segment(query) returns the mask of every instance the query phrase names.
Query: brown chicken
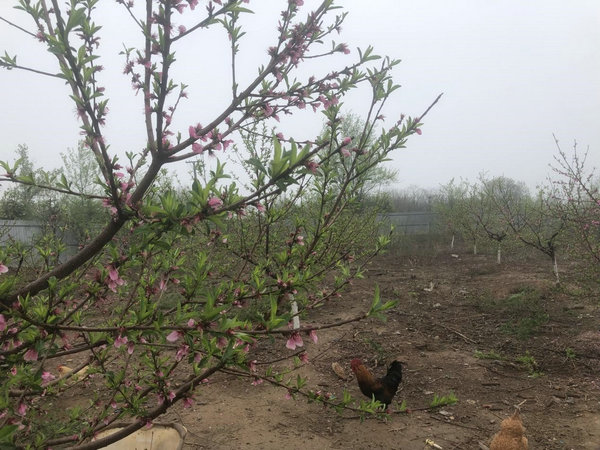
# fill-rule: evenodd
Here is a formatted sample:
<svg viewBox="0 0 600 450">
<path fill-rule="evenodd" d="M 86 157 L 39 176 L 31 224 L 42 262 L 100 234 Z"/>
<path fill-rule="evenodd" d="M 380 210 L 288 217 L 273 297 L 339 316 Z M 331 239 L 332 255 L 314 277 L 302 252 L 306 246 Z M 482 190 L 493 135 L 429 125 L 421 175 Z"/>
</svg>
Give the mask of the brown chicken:
<svg viewBox="0 0 600 450">
<path fill-rule="evenodd" d="M 518 410 L 511 416 L 505 419 L 501 423 L 501 429 L 494 437 L 490 446 L 490 450 L 528 450 L 528 441 L 524 434 L 525 429 L 520 418 Z"/>
<path fill-rule="evenodd" d="M 396 393 L 399 385 L 402 380 L 402 364 L 398 361 L 393 361 L 389 367 L 386 375 L 382 378 L 375 378 L 372 374 L 362 363 L 360 359 L 353 359 L 351 362 L 351 368 L 356 376 L 361 392 L 366 396 L 370 398 L 374 398 L 384 404 L 388 407 Z"/>
</svg>

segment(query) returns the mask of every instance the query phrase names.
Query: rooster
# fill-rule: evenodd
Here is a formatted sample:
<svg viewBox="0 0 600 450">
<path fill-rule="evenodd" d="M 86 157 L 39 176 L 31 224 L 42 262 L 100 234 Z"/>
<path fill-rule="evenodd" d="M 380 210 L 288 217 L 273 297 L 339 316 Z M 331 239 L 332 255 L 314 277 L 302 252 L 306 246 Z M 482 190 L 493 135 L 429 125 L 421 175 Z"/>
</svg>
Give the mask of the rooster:
<svg viewBox="0 0 600 450">
<path fill-rule="evenodd" d="M 352 370 L 356 376 L 360 390 L 366 396 L 374 399 L 384 404 L 387 409 L 397 391 L 399 385 L 402 380 L 402 364 L 398 361 L 393 361 L 390 365 L 386 374 L 383 378 L 375 378 L 372 374 L 362 363 L 361 359 L 353 359 L 350 364 Z"/>
</svg>

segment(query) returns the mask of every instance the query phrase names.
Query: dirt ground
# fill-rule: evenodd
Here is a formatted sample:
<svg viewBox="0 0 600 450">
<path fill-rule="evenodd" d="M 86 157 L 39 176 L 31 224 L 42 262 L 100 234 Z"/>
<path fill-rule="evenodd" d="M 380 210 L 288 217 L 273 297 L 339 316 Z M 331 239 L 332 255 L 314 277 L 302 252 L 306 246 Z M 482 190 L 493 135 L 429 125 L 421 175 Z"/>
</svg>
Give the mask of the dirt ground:
<svg viewBox="0 0 600 450">
<path fill-rule="evenodd" d="M 531 449 L 600 449 L 600 325 L 598 296 L 564 275 L 562 285 L 556 288 L 548 261 L 542 259 L 496 264 L 494 256 L 476 256 L 467 254 L 414 258 L 399 256 L 392 251 L 371 263 L 362 280 L 357 280 L 343 296 L 303 320 L 303 325 L 324 324 L 347 320 L 368 311 L 377 284 L 383 300 L 398 300 L 398 306 L 387 313 L 387 321 L 369 319 L 319 331 L 317 344 L 303 338 L 310 362 L 295 369 L 283 337 L 276 338 L 274 343 L 265 342 L 252 350 L 251 359 L 257 359 L 259 374 L 273 360 L 277 369 L 294 369 L 287 377 L 305 376 L 308 380 L 306 388 L 330 393 L 340 398 L 347 389 L 356 399 L 364 399 L 349 366 L 351 359 L 358 357 L 379 376 L 384 375 L 388 364 L 395 358 L 404 362 L 404 379 L 392 405 L 393 413 L 385 420 L 372 417 L 362 421 L 354 411 L 339 413 L 301 398 L 286 398 L 287 390 L 265 383 L 253 386 L 250 379 L 221 373 L 197 389 L 193 407 L 185 409 L 179 403 L 156 422 L 177 422 L 188 428 L 184 449 L 390 449 L 432 449 L 424 443 L 429 438 L 443 449 L 485 449 L 500 426 L 500 422 L 519 406 Z M 456 404 L 431 409 L 432 397 L 452 393 L 459 399 Z M 344 367 L 346 378 L 342 379 L 331 369 L 334 361 Z M 399 412 L 403 400 L 410 411 Z M 73 400 L 81 398 L 81 391 L 74 390 Z"/>
<path fill-rule="evenodd" d="M 185 449 L 243 448 L 258 449 L 356 448 L 361 449 L 426 449 L 425 439 L 431 439 L 443 449 L 478 449 L 490 442 L 502 419 L 513 413 L 515 405 L 519 405 L 531 449 L 600 449 L 600 322 L 598 316 L 598 299 L 567 280 L 558 290 L 554 285 L 548 262 L 544 260 L 497 265 L 492 256 L 450 255 L 421 259 L 395 256 L 392 252 L 372 262 L 363 280 L 358 280 L 339 302 L 323 308 L 315 318 L 308 317 L 303 324 L 327 323 L 348 319 L 368 310 L 377 283 L 385 300 L 399 299 L 399 306 L 388 314 L 387 322 L 372 319 L 320 331 L 318 344 L 304 341 L 311 361 L 296 370 L 308 379 L 308 388 L 330 392 L 340 397 L 346 388 L 357 398 L 363 398 L 348 366 L 351 359 L 359 356 L 378 375 L 385 374 L 385 366 L 395 358 L 405 362 L 404 378 L 393 407 L 404 399 L 411 413 L 394 413 L 386 420 L 370 418 L 362 422 L 353 411 L 338 413 L 303 399 L 286 399 L 286 390 L 264 383 L 254 387 L 249 380 L 221 373 L 199 389 L 196 403 L 190 410 L 178 406 L 160 421 L 180 421 L 188 430 Z M 282 337 L 275 344 L 256 349 L 253 357 L 262 362 L 290 354 Z M 459 400 L 456 404 L 427 410 L 434 394 L 443 395 L 453 392 Z M 331 366 L 334 361 L 342 365 L 349 377 L 345 380 L 337 376 Z M 279 364 L 292 368 L 291 360 Z"/>
</svg>

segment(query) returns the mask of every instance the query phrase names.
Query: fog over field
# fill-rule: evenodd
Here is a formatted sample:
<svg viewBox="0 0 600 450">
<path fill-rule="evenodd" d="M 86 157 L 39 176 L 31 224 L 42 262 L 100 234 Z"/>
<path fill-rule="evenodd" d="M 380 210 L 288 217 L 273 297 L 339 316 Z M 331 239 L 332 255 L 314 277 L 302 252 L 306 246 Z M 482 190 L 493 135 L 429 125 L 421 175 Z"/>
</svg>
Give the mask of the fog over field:
<svg viewBox="0 0 600 450">
<path fill-rule="evenodd" d="M 395 123 L 401 113 L 418 116 L 442 91 L 445 95 L 426 118 L 422 136 L 410 138 L 407 149 L 397 153 L 388 166 L 398 170 L 398 188 L 410 186 L 435 187 L 453 178 L 473 179 L 484 170 L 490 176 L 504 175 L 526 182 L 531 188 L 544 180 L 556 149 L 552 136 L 553 132 L 567 151 L 576 139 L 582 150 L 590 146 L 589 166 L 600 166 L 600 39 L 600 3 L 594 0 L 569 2 L 554 0 L 483 2 L 471 0 L 413 2 L 384 0 L 373 2 L 350 0 L 340 2 L 349 13 L 338 41 L 348 43 L 352 53 L 337 57 L 340 67 L 357 57 L 356 47 L 374 46 L 376 53 L 403 60 L 394 73 L 395 81 L 402 85 L 385 110 L 387 124 Z M 76 146 L 80 136 L 75 111 L 63 81 L 18 70 L 0 71 L 3 143 L 0 147 L 0 159 L 11 159 L 18 144 L 28 145 L 36 167 L 54 168 L 60 163 L 59 153 Z M 118 54 L 125 44 L 128 48 L 142 43 L 128 15 L 114 2 L 101 2 L 97 23 L 105 26 L 101 80 L 110 98 L 106 137 L 113 151 L 123 156 L 126 150 L 136 151 L 145 145 L 141 97 L 131 90 L 129 80 L 123 73 L 124 57 Z M 178 62 L 176 80 L 190 84 L 189 101 L 182 103 L 175 118 L 175 129 L 185 133 L 190 124 L 205 123 L 230 102 L 229 49 L 213 45 L 215 41 L 223 45 L 222 32 L 215 27 L 176 47 Z M 241 43 L 238 67 L 241 86 L 268 59 L 267 49 L 275 39 L 278 14 L 285 2 L 251 0 L 248 6 L 258 14 L 243 18 L 246 34 Z M 38 41 L 0 20 L 0 53 L 18 54 L 18 64 L 55 73 L 59 71 Z M 272 123 L 285 135 L 310 140 L 321 128 L 323 115 L 311 112 Z M 11 1 L 1 1 L 0 16 L 32 31 L 28 16 L 11 8 Z M 367 96 L 365 91 L 344 101 L 347 108 L 357 114 L 365 114 Z M 185 181 L 189 167 L 182 163 L 171 167 Z M 308 12 L 317 2 L 306 0 L 302 8 Z M 316 67 L 314 73 L 325 73 L 332 68 Z M 205 84 L 194 83 L 201 77 Z"/>
</svg>

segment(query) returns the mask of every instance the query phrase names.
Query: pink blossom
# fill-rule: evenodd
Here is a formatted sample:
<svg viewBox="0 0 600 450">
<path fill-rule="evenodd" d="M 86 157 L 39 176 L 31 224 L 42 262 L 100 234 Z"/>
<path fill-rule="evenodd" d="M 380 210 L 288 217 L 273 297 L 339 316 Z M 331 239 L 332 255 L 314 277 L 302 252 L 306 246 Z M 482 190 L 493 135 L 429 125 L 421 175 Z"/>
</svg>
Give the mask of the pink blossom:
<svg viewBox="0 0 600 450">
<path fill-rule="evenodd" d="M 16 366 L 13 366 L 10 371 L 13 376 L 16 376 L 17 374 L 17 370 Z"/>
<path fill-rule="evenodd" d="M 251 384 L 254 386 L 255 386 L 259 385 L 263 383 L 263 379 L 259 378 L 257 378 L 255 377 Z"/>
<path fill-rule="evenodd" d="M 286 347 L 291 350 L 295 350 L 297 346 L 298 347 L 302 347 L 303 345 L 303 341 L 301 337 L 298 333 L 293 333 L 289 338 L 286 343 Z"/>
<path fill-rule="evenodd" d="M 270 117 L 273 113 L 274 111 L 272 107 L 268 104 L 265 104 L 264 109 L 264 113 L 266 117 Z"/>
<path fill-rule="evenodd" d="M 192 144 L 192 149 L 193 153 L 198 154 L 199 154 L 203 153 L 204 149 L 204 147 L 200 144 L 195 142 L 195 143 Z"/>
<path fill-rule="evenodd" d="M 164 291 L 166 290 L 167 282 L 164 278 L 160 278 L 162 279 L 159 282 L 159 291 Z"/>
<path fill-rule="evenodd" d="M 294 335 L 293 336 L 297 347 L 301 347 L 303 346 L 303 342 L 302 338 L 299 333 L 294 333 Z"/>
<path fill-rule="evenodd" d="M 228 342 L 226 338 L 224 337 L 219 337 L 216 344 L 217 348 L 221 349 L 227 346 Z"/>
<path fill-rule="evenodd" d="M 196 323 L 194 319 L 189 319 L 187 323 L 187 326 L 191 328 L 195 326 Z"/>
<path fill-rule="evenodd" d="M 4 314 L 0 314 L 0 332 L 2 332 L 7 328 L 7 324 L 4 316 L 2 315 Z"/>
<path fill-rule="evenodd" d="M 134 351 L 135 344 L 131 341 L 127 343 L 127 353 L 130 355 L 132 355 Z"/>
<path fill-rule="evenodd" d="M 176 354 L 176 361 L 180 361 L 186 356 L 189 354 L 190 347 L 187 345 L 183 345 L 183 346 L 179 348 Z"/>
<path fill-rule="evenodd" d="M 175 399 L 176 395 L 177 394 L 173 391 L 170 391 L 168 395 L 169 401 L 171 402 Z"/>
<path fill-rule="evenodd" d="M 115 280 L 113 280 L 109 278 L 109 279 L 106 284 L 111 291 L 116 292 L 117 286 L 121 286 L 125 284 L 125 281 L 120 278 L 118 278 Z"/>
<path fill-rule="evenodd" d="M 32 349 L 27 350 L 23 357 L 24 361 L 36 361 L 38 358 L 38 353 L 36 349 L 32 348 Z"/>
<path fill-rule="evenodd" d="M 0 264 L 0 274 L 2 274 L 7 273 L 9 269 L 8 268 L 5 264 L 1 263 Z"/>
<path fill-rule="evenodd" d="M 175 342 L 180 339 L 183 335 L 183 333 L 182 332 L 178 330 L 174 330 L 166 337 L 167 341 L 171 342 Z"/>
<path fill-rule="evenodd" d="M 249 370 L 252 372 L 256 372 L 256 366 L 257 360 L 253 360 L 249 362 Z"/>
<path fill-rule="evenodd" d="M 418 128 L 414 131 L 419 135 L 423 134 L 422 133 L 421 129 Z"/>
<path fill-rule="evenodd" d="M 41 376 L 42 380 L 42 386 L 49 384 L 48 383 L 56 378 L 53 374 L 47 371 L 43 371 Z"/>
<path fill-rule="evenodd" d="M 310 172 L 314 174 L 316 173 L 318 168 L 319 168 L 319 164 L 312 160 L 308 160 L 305 164 L 305 166 Z"/>
<path fill-rule="evenodd" d="M 67 350 L 71 348 L 70 340 L 69 339 L 68 335 L 65 334 L 61 336 L 62 346 L 62 348 Z"/>
<path fill-rule="evenodd" d="M 291 391 L 289 390 L 286 392 L 285 399 L 290 400 L 292 398 Z"/>
<path fill-rule="evenodd" d="M 127 344 L 128 340 L 127 336 L 124 336 L 120 335 L 115 339 L 114 343 L 114 347 L 118 349 L 119 348 L 123 345 Z"/>
<path fill-rule="evenodd" d="M 256 209 L 260 212 L 265 212 L 266 210 L 266 209 L 262 204 L 258 203 L 256 204 L 255 205 Z"/>
<path fill-rule="evenodd" d="M 191 397 L 185 397 L 183 400 L 184 409 L 185 408 L 189 408 L 193 406 L 193 398 Z"/>
<path fill-rule="evenodd" d="M 345 54 L 349 54 L 350 53 L 350 49 L 349 49 L 347 44 L 343 43 L 342 43 L 338 45 L 335 50 L 339 52 L 341 52 Z"/>
<path fill-rule="evenodd" d="M 191 10 L 194 10 L 198 3 L 198 0 L 187 0 Z"/>
<path fill-rule="evenodd" d="M 233 143 L 233 140 L 229 140 L 231 139 L 227 140 L 224 140 L 222 141 L 223 145 L 223 150 L 225 150 L 227 149 L 229 145 Z"/>
<path fill-rule="evenodd" d="M 304 352 L 300 354 L 299 357 L 302 363 L 307 364 L 309 363 L 308 354 L 305 352 Z"/>
<path fill-rule="evenodd" d="M 108 279 L 106 284 L 111 291 L 117 292 L 117 286 L 123 286 L 125 283 L 125 281 L 119 277 L 119 272 L 112 264 L 107 267 L 108 271 Z"/>
<path fill-rule="evenodd" d="M 213 196 L 211 197 L 210 197 L 208 201 L 208 205 L 214 210 L 220 209 L 218 208 L 223 205 L 223 203 L 221 199 L 217 197 Z"/>
<path fill-rule="evenodd" d="M 347 145 L 351 143 L 352 141 L 353 140 L 349 137 L 345 137 L 342 141 L 342 145 Z"/>
<path fill-rule="evenodd" d="M 347 157 L 351 156 L 351 152 L 345 147 L 343 147 L 340 151 L 340 153 L 343 155 L 341 156 Z"/>
<path fill-rule="evenodd" d="M 23 403 L 20 403 L 17 409 L 17 414 L 21 416 L 25 416 L 27 409 L 27 405 Z"/>
<path fill-rule="evenodd" d="M 310 331 L 309 336 L 312 340 L 314 344 L 317 344 L 318 342 L 318 337 L 315 330 L 314 329 Z"/>
</svg>

